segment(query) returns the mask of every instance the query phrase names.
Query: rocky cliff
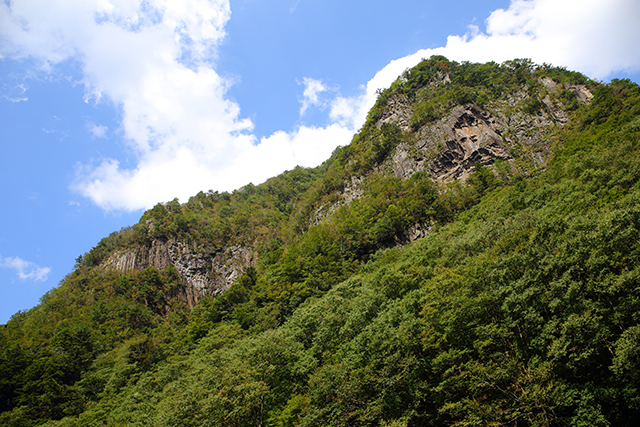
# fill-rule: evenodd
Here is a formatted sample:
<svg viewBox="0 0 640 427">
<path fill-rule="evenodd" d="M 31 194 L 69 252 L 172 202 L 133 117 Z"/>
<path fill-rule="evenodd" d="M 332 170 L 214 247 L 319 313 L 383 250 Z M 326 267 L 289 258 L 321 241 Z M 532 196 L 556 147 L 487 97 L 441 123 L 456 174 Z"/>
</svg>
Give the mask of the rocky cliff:
<svg viewBox="0 0 640 427">
<path fill-rule="evenodd" d="M 407 95 L 395 93 L 389 97 L 384 110 L 375 126 L 380 130 L 384 124 L 396 125 L 404 135 L 387 158 L 374 171 L 391 175 L 407 180 L 416 172 L 427 172 L 433 181 L 442 186 L 457 180 L 464 181 L 473 171 L 474 165 L 480 164 L 491 167 L 500 159 L 510 171 L 544 170 L 550 155 L 555 130 L 561 128 L 569 121 L 568 108 L 563 102 L 566 98 L 564 92 L 569 92 L 578 103 L 588 104 L 594 96 L 584 84 L 559 83 L 548 77 L 542 77 L 537 82 L 543 89 L 532 94 L 519 90 L 482 107 L 474 104 L 456 105 L 441 118 L 415 129 L 411 124 L 420 99 L 410 99 Z M 309 224 L 317 224 L 336 210 L 340 206 L 347 205 L 362 195 L 366 176 L 352 176 L 344 185 L 337 201 L 324 204 L 315 209 Z M 417 224 L 407 233 L 411 241 L 428 234 L 429 225 Z M 449 76 L 443 73 L 431 84 L 444 87 L 452 82 Z"/>
<path fill-rule="evenodd" d="M 423 126 L 397 146 L 393 154 L 386 164 L 397 177 L 407 178 L 417 171 L 427 171 L 434 181 L 443 184 L 459 179 L 465 180 L 473 169 L 474 164 L 493 165 L 497 159 L 505 161 L 515 168 L 514 157 L 520 157 L 534 167 L 544 167 L 550 152 L 550 136 L 553 128 L 564 126 L 569 119 L 564 104 L 558 98 L 563 89 L 573 93 L 578 102 L 587 103 L 594 97 L 585 85 L 559 84 L 546 76 L 539 81 L 549 91 L 540 100 L 537 95 L 531 96 L 520 90 L 501 101 L 494 102 L 483 109 L 473 104 L 455 106 L 444 118 Z M 389 102 L 389 108 L 379 123 L 395 123 L 405 132 L 410 132 L 410 120 L 416 107 L 404 97 L 395 96 Z M 525 108 L 532 105 L 538 108 Z"/>
<path fill-rule="evenodd" d="M 250 248 L 234 245 L 221 249 L 213 250 L 203 245 L 197 245 L 175 240 L 161 241 L 154 239 L 149 247 L 139 247 L 116 250 L 102 263 L 102 267 L 124 272 L 136 270 L 140 271 L 147 267 L 154 267 L 158 269 L 163 269 L 169 265 L 175 267 L 185 286 L 184 294 L 180 296 L 192 308 L 204 295 L 216 295 L 230 287 L 246 268 L 255 265 L 254 251 Z"/>
</svg>

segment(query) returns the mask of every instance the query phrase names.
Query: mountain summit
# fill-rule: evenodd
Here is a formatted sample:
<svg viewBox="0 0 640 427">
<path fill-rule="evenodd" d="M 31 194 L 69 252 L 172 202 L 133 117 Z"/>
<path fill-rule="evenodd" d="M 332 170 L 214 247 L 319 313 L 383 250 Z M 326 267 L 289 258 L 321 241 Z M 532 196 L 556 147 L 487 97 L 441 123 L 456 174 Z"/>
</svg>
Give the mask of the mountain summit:
<svg viewBox="0 0 640 427">
<path fill-rule="evenodd" d="M 523 60 L 483 64 L 459 63 L 434 56 L 406 72 L 380 94 L 365 123 L 348 146 L 338 148 L 322 166 L 312 169 L 297 168 L 258 185 L 250 184 L 232 193 L 201 192 L 182 205 L 177 199 L 146 211 L 137 224 L 110 235 L 77 260 L 75 269 L 33 309 L 15 314 L 0 330 L 0 425 L 97 426 L 133 425 L 246 426 L 634 425 L 640 412 L 638 382 L 640 363 L 640 151 L 640 88 L 626 79 L 600 84 L 576 72 Z"/>
</svg>

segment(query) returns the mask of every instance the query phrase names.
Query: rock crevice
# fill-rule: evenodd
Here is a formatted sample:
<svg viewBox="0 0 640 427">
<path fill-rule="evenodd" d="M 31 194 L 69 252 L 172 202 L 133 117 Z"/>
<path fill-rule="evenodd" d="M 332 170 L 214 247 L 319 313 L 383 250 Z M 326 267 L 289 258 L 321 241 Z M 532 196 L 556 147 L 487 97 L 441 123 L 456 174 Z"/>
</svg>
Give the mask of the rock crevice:
<svg viewBox="0 0 640 427">
<path fill-rule="evenodd" d="M 407 178 L 417 171 L 428 171 L 434 181 L 442 183 L 450 182 L 460 178 L 465 179 L 476 162 L 487 165 L 491 164 L 497 159 L 511 160 L 512 156 L 501 135 L 506 126 L 497 118 L 473 105 L 456 106 L 448 116 L 431 125 L 423 127 L 418 133 L 418 140 L 412 144 L 404 143 L 397 147 L 391 161 L 391 165 L 394 175 L 403 178 Z"/>
</svg>

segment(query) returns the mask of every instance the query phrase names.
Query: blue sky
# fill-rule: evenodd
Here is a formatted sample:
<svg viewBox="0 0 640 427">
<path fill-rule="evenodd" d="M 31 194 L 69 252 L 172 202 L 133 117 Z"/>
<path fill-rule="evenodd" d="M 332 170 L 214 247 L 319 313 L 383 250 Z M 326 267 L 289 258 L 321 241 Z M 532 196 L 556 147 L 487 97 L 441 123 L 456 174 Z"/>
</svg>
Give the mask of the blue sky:
<svg viewBox="0 0 640 427">
<path fill-rule="evenodd" d="M 0 323 L 6 322 L 13 313 L 36 305 L 40 297 L 71 272 L 76 258 L 91 249 L 102 237 L 137 222 L 145 208 L 177 197 L 184 202 L 200 190 L 233 190 L 249 182 L 257 183 L 297 165 L 316 167 L 339 145 L 347 145 L 375 100 L 376 89 L 388 86 L 403 70 L 436 53 L 454 60 L 480 62 L 524 58 L 565 66 L 604 81 L 623 76 L 640 83 L 640 3 L 636 0 L 532 0 L 494 1 L 272 0 L 48 0 L 0 0 L 0 194 L 4 202 L 0 214 Z"/>
</svg>

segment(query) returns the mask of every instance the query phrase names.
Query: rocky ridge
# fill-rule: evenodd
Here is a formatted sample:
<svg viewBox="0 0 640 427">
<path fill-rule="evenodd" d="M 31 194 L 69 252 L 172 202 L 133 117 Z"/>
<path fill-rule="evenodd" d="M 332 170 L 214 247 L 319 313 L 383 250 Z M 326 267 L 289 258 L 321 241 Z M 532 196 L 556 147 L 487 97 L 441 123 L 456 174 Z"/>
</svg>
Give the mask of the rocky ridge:
<svg viewBox="0 0 640 427">
<path fill-rule="evenodd" d="M 416 103 L 403 94 L 395 94 L 389 97 L 385 110 L 375 126 L 380 130 L 385 123 L 397 125 L 406 137 L 397 145 L 388 158 L 376 170 L 382 173 L 390 173 L 399 178 L 407 179 L 417 172 L 427 171 L 434 182 L 443 185 L 458 180 L 464 181 L 471 174 L 476 163 L 491 167 L 498 160 L 505 162 L 509 168 L 544 169 L 550 154 L 550 133 L 554 128 L 564 126 L 569 120 L 565 105 L 559 100 L 562 90 L 571 91 L 580 103 L 589 103 L 594 96 L 585 85 L 558 83 L 546 76 L 538 80 L 548 93 L 541 99 L 533 98 L 524 91 L 518 91 L 483 108 L 474 104 L 458 105 L 442 118 L 413 131 L 411 123 Z M 319 206 L 311 217 L 309 224 L 314 225 L 331 215 L 339 206 L 347 205 L 362 195 L 365 177 L 359 176 L 346 181 L 337 201 Z M 429 225 L 417 224 L 408 233 L 410 242 L 429 233 Z M 443 85 L 452 82 L 447 74 L 442 74 L 432 85 Z M 537 104 L 540 108 L 533 112 L 526 109 L 527 102 Z"/>
<path fill-rule="evenodd" d="M 550 93 L 539 101 L 540 109 L 534 113 L 528 112 L 521 106 L 528 101 L 537 101 L 522 91 L 516 92 L 503 101 L 496 102 L 484 109 L 472 104 L 456 106 L 448 115 L 434 123 L 423 126 L 415 132 L 415 136 L 399 144 L 386 164 L 396 177 L 407 178 L 417 171 L 427 171 L 435 182 L 445 184 L 458 179 L 466 179 L 472 171 L 474 164 L 479 163 L 488 166 L 494 164 L 496 160 L 504 160 L 512 166 L 516 157 L 522 157 L 537 167 L 545 167 L 549 151 L 549 132 L 554 126 L 563 127 L 569 119 L 564 105 L 557 98 L 559 91 L 563 89 L 574 93 L 579 102 L 588 103 L 594 97 L 586 86 L 565 83 L 561 85 L 546 77 L 539 80 Z M 389 101 L 390 108 L 379 123 L 395 123 L 405 132 L 409 131 L 412 106 L 406 98 L 396 97 Z"/>
</svg>

